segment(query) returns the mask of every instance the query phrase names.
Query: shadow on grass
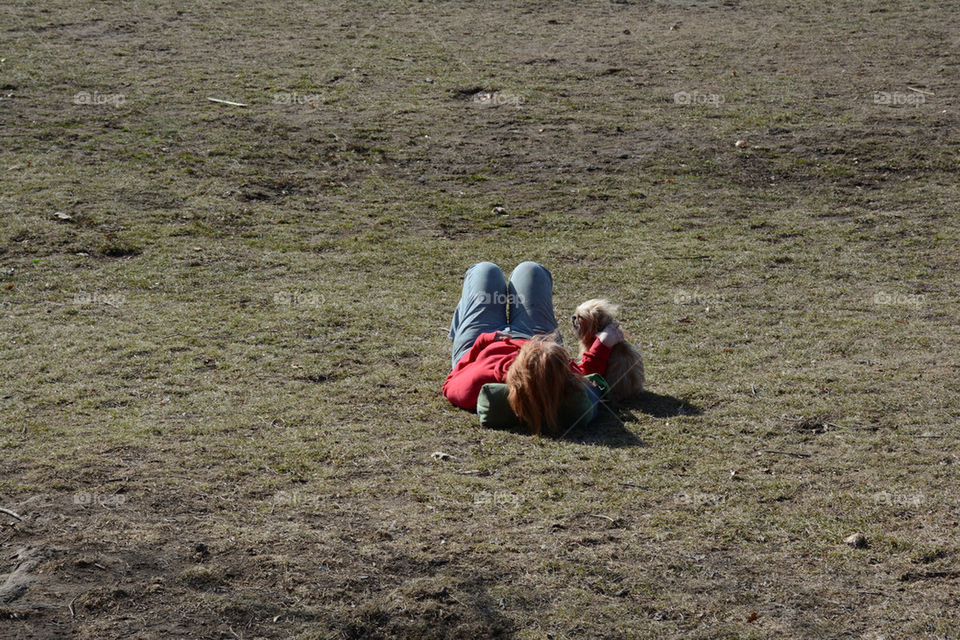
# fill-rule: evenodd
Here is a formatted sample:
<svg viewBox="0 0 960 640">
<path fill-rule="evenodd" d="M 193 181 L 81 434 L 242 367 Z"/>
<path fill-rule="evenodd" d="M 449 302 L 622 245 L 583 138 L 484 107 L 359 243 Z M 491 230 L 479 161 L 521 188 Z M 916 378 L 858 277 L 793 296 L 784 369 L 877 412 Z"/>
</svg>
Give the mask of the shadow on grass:
<svg viewBox="0 0 960 640">
<path fill-rule="evenodd" d="M 665 418 L 686 415 L 698 415 L 702 413 L 701 408 L 685 400 L 672 396 L 645 391 L 639 397 L 628 402 L 616 405 L 606 404 L 601 405 L 599 415 L 588 426 L 579 426 L 562 435 L 560 439 L 586 444 L 615 448 L 628 447 L 642 447 L 647 445 L 626 427 L 626 422 L 636 419 L 635 411 L 659 418 Z"/>
<path fill-rule="evenodd" d="M 634 417 L 630 410 L 636 410 L 651 416 L 659 418 L 664 418 L 688 415 L 698 415 L 702 414 L 702 409 L 686 400 L 669 395 L 658 394 L 650 391 L 644 391 L 640 396 L 616 407 L 620 413 L 626 413 L 628 417 Z"/>
<path fill-rule="evenodd" d="M 685 400 L 671 396 L 645 391 L 638 397 L 626 403 L 615 404 L 601 403 L 597 417 L 586 425 L 579 423 L 555 436 L 543 436 L 571 442 L 615 448 L 646 446 L 644 442 L 626 427 L 626 421 L 636 421 L 634 410 L 659 418 L 689 415 L 698 415 L 702 413 L 701 408 Z M 494 426 L 485 424 L 484 428 L 530 436 L 529 432 L 521 428 L 508 426 Z"/>
<path fill-rule="evenodd" d="M 646 446 L 644 442 L 627 428 L 622 420 L 607 407 L 602 406 L 598 416 L 586 426 L 578 426 L 561 435 L 558 439 L 577 443 L 614 448 L 633 447 L 639 447 Z"/>
</svg>

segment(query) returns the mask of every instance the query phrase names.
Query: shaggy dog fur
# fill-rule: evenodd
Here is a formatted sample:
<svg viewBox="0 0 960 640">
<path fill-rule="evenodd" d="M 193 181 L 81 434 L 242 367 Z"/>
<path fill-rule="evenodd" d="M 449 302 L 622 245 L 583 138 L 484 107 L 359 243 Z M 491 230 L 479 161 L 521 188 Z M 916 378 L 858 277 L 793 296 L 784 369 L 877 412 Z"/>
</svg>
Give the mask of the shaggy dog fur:
<svg viewBox="0 0 960 640">
<path fill-rule="evenodd" d="M 644 371 L 641 353 L 625 340 L 613 347 L 608 360 L 606 373 L 604 377 L 611 387 L 610 396 L 616 402 L 622 402 L 636 396 L 642 391 L 644 382 Z M 598 332 L 615 320 L 618 307 L 603 299 L 592 299 L 578 306 L 572 318 L 573 326 L 578 335 L 581 347 L 580 355 L 592 345 Z"/>
</svg>

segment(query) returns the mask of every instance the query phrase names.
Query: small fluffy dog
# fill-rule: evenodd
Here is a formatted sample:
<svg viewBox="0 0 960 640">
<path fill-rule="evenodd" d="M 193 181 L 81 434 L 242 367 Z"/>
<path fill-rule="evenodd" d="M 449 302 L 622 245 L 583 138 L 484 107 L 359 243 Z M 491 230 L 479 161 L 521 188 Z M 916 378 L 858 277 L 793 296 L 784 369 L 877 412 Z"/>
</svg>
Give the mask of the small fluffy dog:
<svg viewBox="0 0 960 640">
<path fill-rule="evenodd" d="M 632 345 L 624 341 L 612 347 L 604 377 L 610 386 L 610 396 L 616 402 L 621 402 L 637 395 L 642 391 L 644 380 L 644 373 L 642 357 L 639 351 Z M 598 332 L 616 319 L 618 307 L 603 299 L 591 299 L 579 305 L 572 317 L 573 326 L 578 335 L 581 347 L 580 355 L 592 345 Z"/>
</svg>

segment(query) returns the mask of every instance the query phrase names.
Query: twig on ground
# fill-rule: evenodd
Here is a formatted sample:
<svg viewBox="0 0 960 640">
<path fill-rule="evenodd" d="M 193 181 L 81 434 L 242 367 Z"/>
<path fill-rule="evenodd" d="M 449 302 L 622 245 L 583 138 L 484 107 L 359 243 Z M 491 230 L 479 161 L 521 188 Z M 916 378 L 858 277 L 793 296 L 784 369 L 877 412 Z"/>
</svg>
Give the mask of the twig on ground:
<svg viewBox="0 0 960 640">
<path fill-rule="evenodd" d="M 80 595 L 86 592 L 81 592 L 74 596 L 72 600 L 68 603 L 68 609 L 71 615 L 71 618 L 75 618 L 75 613 L 74 604 Z"/>
<path fill-rule="evenodd" d="M 665 259 L 690 260 L 709 259 L 714 257 L 710 255 L 703 255 L 681 256 L 676 256 L 666 255 L 661 257 Z"/>
<path fill-rule="evenodd" d="M 24 518 L 20 516 L 14 512 L 8 509 L 0 507 L 0 512 L 1 512 L 10 516 L 20 521 L 24 521 Z"/>
<path fill-rule="evenodd" d="M 627 482 L 620 482 L 619 484 L 622 486 L 638 488 L 650 490 L 650 487 L 646 485 L 641 485 L 633 483 Z"/>
<path fill-rule="evenodd" d="M 600 514 L 588 514 L 592 517 L 600 518 L 608 520 L 613 523 L 617 522 L 616 521 L 615 519 L 609 516 L 604 515 Z"/>
<path fill-rule="evenodd" d="M 912 87 L 908 85 L 907 88 L 912 91 L 920 94 L 932 96 L 935 96 L 936 94 L 932 92 Z"/>
<path fill-rule="evenodd" d="M 231 101 L 208 97 L 207 99 L 212 102 L 229 105 L 234 106 L 242 107 L 246 107 L 249 105 L 245 104 Z"/>
</svg>

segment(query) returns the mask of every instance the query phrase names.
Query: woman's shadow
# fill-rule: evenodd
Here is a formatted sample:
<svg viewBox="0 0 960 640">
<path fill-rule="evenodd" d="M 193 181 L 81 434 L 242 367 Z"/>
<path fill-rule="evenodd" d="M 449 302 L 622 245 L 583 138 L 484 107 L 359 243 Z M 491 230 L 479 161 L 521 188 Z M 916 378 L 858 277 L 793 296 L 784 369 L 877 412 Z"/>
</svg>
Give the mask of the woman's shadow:
<svg viewBox="0 0 960 640">
<path fill-rule="evenodd" d="M 562 439 L 584 444 L 603 446 L 614 448 L 647 446 L 644 442 L 626 427 L 626 421 L 635 421 L 637 411 L 660 419 L 680 416 L 699 415 L 703 412 L 700 407 L 684 399 L 644 390 L 639 396 L 628 401 L 615 404 L 608 402 L 601 403 L 597 417 L 587 425 L 575 427 L 560 437 Z"/>
</svg>

